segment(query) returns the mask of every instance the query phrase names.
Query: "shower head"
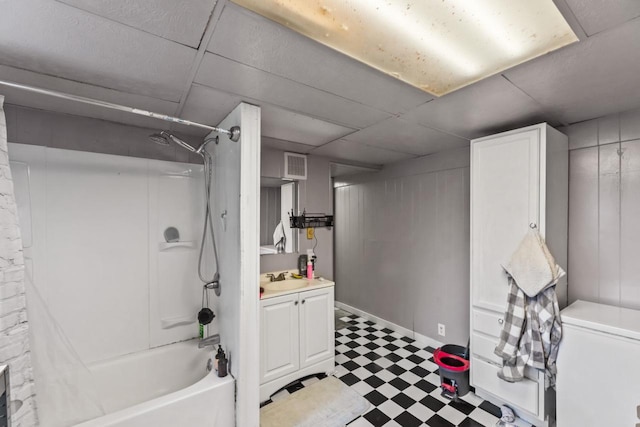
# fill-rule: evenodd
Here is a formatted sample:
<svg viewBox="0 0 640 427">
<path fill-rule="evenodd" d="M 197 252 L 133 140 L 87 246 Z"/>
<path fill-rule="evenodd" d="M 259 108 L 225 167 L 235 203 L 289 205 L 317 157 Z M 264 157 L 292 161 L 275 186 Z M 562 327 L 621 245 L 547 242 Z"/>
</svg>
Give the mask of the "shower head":
<svg viewBox="0 0 640 427">
<path fill-rule="evenodd" d="M 197 149 L 192 146 L 174 135 L 166 131 L 161 131 L 161 132 L 150 135 L 149 138 L 152 141 L 160 145 L 170 145 L 171 140 L 172 141 L 183 148 L 188 150 L 194 153 L 202 155 L 202 151 L 205 146 L 209 141 L 207 140 L 202 144 Z"/>
<path fill-rule="evenodd" d="M 162 132 L 158 132 L 160 133 L 156 133 L 149 135 L 149 139 L 153 142 L 160 145 L 164 145 L 166 146 L 170 145 L 170 143 L 168 139 L 164 136 Z"/>
</svg>

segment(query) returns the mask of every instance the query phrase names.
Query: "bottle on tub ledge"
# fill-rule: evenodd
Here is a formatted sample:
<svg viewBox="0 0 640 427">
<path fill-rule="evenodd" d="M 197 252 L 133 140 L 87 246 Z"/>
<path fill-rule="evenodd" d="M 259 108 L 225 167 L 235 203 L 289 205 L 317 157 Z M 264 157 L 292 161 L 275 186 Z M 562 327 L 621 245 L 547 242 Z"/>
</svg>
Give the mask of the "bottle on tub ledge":
<svg viewBox="0 0 640 427">
<path fill-rule="evenodd" d="M 225 352 L 223 351 L 220 356 L 217 363 L 218 363 L 218 370 L 217 368 L 218 377 L 226 377 L 228 373 L 228 361 Z"/>
</svg>

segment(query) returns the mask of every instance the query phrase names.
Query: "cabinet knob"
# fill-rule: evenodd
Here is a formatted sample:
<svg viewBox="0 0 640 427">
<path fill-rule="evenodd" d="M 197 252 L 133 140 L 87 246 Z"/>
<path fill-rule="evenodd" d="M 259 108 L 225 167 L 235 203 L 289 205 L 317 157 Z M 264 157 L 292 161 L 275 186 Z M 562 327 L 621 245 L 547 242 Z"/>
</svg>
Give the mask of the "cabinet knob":
<svg viewBox="0 0 640 427">
<path fill-rule="evenodd" d="M 537 228 L 537 224 L 533 222 L 532 221 L 529 225 L 531 229 L 535 229 Z"/>
<path fill-rule="evenodd" d="M 504 322 L 504 319 L 500 318 L 499 317 L 498 322 L 501 326 Z"/>
<path fill-rule="evenodd" d="M 302 304 L 304 304 L 306 300 L 302 300 Z"/>
<path fill-rule="evenodd" d="M 298 305 L 298 301 L 296 301 L 295 300 L 294 305 Z"/>
</svg>

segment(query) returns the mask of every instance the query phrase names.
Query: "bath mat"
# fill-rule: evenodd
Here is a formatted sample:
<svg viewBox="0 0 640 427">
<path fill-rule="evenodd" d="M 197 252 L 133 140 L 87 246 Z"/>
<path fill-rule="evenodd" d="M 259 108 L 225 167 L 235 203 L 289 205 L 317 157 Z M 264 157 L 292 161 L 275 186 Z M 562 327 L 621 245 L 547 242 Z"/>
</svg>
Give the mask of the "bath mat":
<svg viewBox="0 0 640 427">
<path fill-rule="evenodd" d="M 335 377 L 329 376 L 276 402 L 271 403 L 260 410 L 260 427 L 342 427 L 367 411 L 370 403 Z"/>
</svg>

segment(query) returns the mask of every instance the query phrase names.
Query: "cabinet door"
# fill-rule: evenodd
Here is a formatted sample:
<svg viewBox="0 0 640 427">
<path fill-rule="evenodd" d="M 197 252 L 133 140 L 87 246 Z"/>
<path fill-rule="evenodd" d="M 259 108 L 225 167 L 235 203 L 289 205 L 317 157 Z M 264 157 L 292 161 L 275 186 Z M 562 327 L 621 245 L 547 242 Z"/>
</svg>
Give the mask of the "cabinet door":
<svg viewBox="0 0 640 427">
<path fill-rule="evenodd" d="M 299 366 L 299 335 L 298 294 L 293 294 L 272 298 L 261 301 L 261 335 L 260 360 L 261 384 L 298 370 Z"/>
<path fill-rule="evenodd" d="M 472 297 L 474 305 L 502 313 L 506 306 L 508 284 L 502 265 L 506 264 L 522 239 L 528 231 L 530 223 L 538 224 L 540 204 L 540 141 L 539 128 L 480 141 L 472 143 L 471 198 L 471 269 Z"/>
<path fill-rule="evenodd" d="M 334 292 L 332 287 L 312 291 L 300 293 L 300 361 L 301 369 L 334 356 Z"/>
</svg>

